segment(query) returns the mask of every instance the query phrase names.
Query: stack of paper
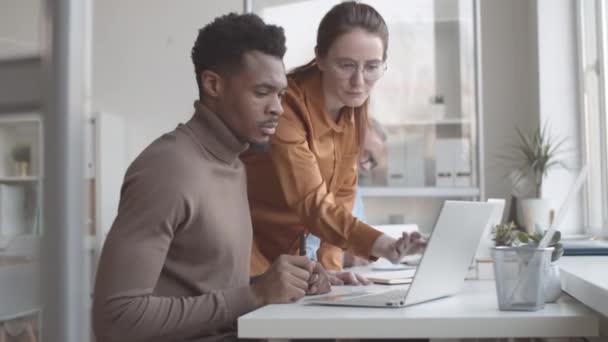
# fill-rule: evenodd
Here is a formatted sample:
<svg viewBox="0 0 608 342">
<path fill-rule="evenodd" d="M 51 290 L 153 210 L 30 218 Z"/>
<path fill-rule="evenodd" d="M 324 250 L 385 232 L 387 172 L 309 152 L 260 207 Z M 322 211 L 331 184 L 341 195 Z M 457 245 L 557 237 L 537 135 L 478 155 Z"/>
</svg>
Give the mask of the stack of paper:
<svg viewBox="0 0 608 342">
<path fill-rule="evenodd" d="M 376 272 L 372 272 L 363 274 L 367 279 L 375 283 L 382 284 L 407 284 L 411 283 L 415 274 L 416 269 L 407 269 L 409 270 L 394 271 Z"/>
</svg>

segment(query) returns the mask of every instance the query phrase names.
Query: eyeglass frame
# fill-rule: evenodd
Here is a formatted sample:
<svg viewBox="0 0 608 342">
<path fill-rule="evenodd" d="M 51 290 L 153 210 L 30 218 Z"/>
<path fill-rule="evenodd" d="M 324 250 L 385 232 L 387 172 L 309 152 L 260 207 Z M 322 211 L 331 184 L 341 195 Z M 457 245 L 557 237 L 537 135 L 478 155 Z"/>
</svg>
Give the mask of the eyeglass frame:
<svg viewBox="0 0 608 342">
<path fill-rule="evenodd" d="M 372 78 L 366 77 L 365 67 L 371 65 L 368 63 L 374 63 L 377 61 L 363 63 L 362 65 L 354 61 L 350 60 L 344 60 L 342 61 L 336 61 L 330 65 L 331 69 L 338 78 L 345 80 L 352 78 L 355 73 L 361 72 L 364 80 L 369 82 L 376 81 L 383 77 L 388 67 L 386 61 L 380 61 L 378 66 L 382 70 L 378 77 Z M 342 70 L 340 64 L 351 64 L 357 67 L 349 72 L 347 71 L 348 75 L 340 73 L 346 72 L 343 68 Z"/>
</svg>

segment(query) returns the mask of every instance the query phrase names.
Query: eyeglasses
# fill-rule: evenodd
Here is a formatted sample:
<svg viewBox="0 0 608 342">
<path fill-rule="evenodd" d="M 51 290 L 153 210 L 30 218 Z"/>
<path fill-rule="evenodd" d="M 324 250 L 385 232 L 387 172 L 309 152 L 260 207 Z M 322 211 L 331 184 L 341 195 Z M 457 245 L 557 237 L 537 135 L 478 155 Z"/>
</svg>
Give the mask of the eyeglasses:
<svg viewBox="0 0 608 342">
<path fill-rule="evenodd" d="M 375 62 L 367 63 L 361 66 L 354 62 L 339 62 L 332 65 L 332 68 L 336 76 L 341 79 L 348 79 L 352 78 L 354 74 L 359 72 L 361 70 L 363 77 L 364 81 L 375 81 L 382 77 L 387 69 L 387 66 L 385 62 Z"/>
</svg>

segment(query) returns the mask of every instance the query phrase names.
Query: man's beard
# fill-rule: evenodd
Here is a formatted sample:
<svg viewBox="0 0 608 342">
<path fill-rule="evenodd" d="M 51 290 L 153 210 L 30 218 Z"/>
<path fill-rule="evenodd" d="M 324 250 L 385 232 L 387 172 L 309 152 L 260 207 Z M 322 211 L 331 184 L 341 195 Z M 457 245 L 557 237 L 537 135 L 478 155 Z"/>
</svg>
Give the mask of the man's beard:
<svg viewBox="0 0 608 342">
<path fill-rule="evenodd" d="M 252 143 L 254 142 L 250 143 L 250 150 L 257 152 L 265 153 L 269 152 L 270 148 L 270 142 L 262 143 Z"/>
</svg>

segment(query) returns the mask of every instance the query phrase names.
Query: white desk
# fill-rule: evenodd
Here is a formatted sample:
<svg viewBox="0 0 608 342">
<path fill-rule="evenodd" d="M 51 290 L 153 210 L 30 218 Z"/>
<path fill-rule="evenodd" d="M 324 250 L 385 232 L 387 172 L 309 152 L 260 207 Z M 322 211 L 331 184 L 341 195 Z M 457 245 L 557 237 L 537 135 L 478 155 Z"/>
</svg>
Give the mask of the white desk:
<svg viewBox="0 0 608 342">
<path fill-rule="evenodd" d="M 275 338 L 279 339 L 292 338 L 485 338 L 508 337 L 561 337 L 598 336 L 598 319 L 596 314 L 584 305 L 565 295 L 555 304 L 547 304 L 544 309 L 536 312 L 512 312 L 498 311 L 494 281 L 467 281 L 463 290 L 458 295 L 400 309 L 378 308 L 357 308 L 304 305 L 302 301 L 292 304 L 272 305 L 261 308 L 238 319 L 238 334 L 240 338 Z M 333 287 L 336 292 L 352 291 L 353 287 Z"/>
<path fill-rule="evenodd" d="M 576 257 L 564 257 L 559 260 L 561 272 L 562 289 L 580 301 L 608 318 L 608 256 L 578 256 Z"/>
</svg>

